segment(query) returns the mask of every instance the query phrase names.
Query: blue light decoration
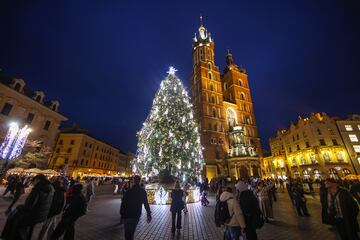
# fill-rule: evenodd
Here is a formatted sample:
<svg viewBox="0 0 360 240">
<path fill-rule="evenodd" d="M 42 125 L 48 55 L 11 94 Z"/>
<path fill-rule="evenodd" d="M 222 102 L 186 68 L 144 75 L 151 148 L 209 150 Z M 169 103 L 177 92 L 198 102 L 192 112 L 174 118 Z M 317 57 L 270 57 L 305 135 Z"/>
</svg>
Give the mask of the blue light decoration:
<svg viewBox="0 0 360 240">
<path fill-rule="evenodd" d="M 1 158 L 6 160 L 6 161 L 14 159 L 20 156 L 29 134 L 32 130 L 26 125 L 20 129 L 18 125 L 19 124 L 12 122 L 14 123 L 10 123 L 10 126 L 6 136 L 3 142 L 0 147 L 0 156 Z"/>
</svg>

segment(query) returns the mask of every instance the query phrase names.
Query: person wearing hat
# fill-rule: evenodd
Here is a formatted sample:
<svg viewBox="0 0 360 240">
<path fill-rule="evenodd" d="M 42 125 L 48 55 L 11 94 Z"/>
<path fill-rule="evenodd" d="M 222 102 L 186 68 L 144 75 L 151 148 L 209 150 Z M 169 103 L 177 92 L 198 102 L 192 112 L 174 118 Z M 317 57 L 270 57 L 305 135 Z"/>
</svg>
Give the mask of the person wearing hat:
<svg viewBox="0 0 360 240">
<path fill-rule="evenodd" d="M 359 240 L 358 234 L 359 228 L 357 220 L 357 216 L 359 211 L 359 208 L 355 200 L 348 191 L 342 188 L 338 187 L 336 182 L 334 178 L 329 178 L 325 180 L 325 185 L 328 190 L 327 201 L 327 208 L 328 218 L 327 222 L 330 224 L 335 225 L 338 232 L 342 240 Z"/>
<path fill-rule="evenodd" d="M 126 240 L 133 240 L 136 228 L 142 213 L 142 207 L 143 203 L 147 213 L 147 218 L 148 224 L 151 220 L 151 213 L 145 189 L 140 186 L 141 176 L 135 175 L 133 179 L 134 183 L 132 187 L 124 194 L 120 210 L 121 219 L 124 221 L 125 237 Z"/>
</svg>

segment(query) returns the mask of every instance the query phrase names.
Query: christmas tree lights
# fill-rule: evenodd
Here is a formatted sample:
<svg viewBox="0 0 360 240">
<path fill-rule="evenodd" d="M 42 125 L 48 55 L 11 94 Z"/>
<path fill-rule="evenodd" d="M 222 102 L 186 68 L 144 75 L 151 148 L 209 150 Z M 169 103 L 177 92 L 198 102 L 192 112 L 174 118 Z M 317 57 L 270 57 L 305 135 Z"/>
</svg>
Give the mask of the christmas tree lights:
<svg viewBox="0 0 360 240">
<path fill-rule="evenodd" d="M 170 67 L 167 77 L 161 82 L 160 87 L 153 101 L 153 105 L 151 111 L 137 135 L 138 141 L 136 158 L 133 162 L 133 171 L 144 176 L 153 176 L 157 175 L 163 170 L 167 170 L 171 175 L 176 176 L 183 180 L 186 177 L 200 177 L 204 163 L 200 141 L 200 137 L 197 124 L 194 119 L 193 109 L 189 99 L 188 94 L 179 78 L 176 75 L 176 68 Z"/>
</svg>

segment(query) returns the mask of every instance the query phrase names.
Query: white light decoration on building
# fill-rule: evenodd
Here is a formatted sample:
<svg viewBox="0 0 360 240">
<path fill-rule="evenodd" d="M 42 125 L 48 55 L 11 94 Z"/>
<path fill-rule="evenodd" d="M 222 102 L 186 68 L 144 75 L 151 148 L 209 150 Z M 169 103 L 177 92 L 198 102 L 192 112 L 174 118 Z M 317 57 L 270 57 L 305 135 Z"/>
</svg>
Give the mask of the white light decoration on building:
<svg viewBox="0 0 360 240">
<path fill-rule="evenodd" d="M 26 125 L 20 129 L 17 123 L 11 123 L 7 134 L 3 142 L 0 147 L 0 157 L 4 159 L 9 160 L 13 159 L 19 156 L 21 153 L 29 134 L 32 130 Z"/>
<path fill-rule="evenodd" d="M 155 203 L 161 205 L 165 205 L 167 203 L 169 195 L 167 191 L 161 186 L 157 191 L 156 190 L 154 195 L 155 199 Z"/>
</svg>

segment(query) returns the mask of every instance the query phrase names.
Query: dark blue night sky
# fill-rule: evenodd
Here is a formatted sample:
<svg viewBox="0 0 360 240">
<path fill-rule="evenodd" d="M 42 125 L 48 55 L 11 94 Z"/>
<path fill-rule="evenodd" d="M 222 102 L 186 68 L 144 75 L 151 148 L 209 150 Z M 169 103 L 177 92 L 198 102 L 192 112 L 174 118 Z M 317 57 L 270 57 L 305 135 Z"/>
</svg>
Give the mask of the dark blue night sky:
<svg viewBox="0 0 360 240">
<path fill-rule="evenodd" d="M 65 0 L 59 1 L 38 0 L 32 1 L 2 0 L 0 4 L 0 67 L 8 75 L 24 79 L 33 90 L 43 90 L 48 98 L 60 100 L 60 111 L 69 118 L 69 124 L 76 121 L 81 127 L 89 129 L 90 133 L 127 151 L 136 151 L 136 134 L 149 111 L 155 94 L 170 64 L 175 66 L 181 79 L 188 87 L 192 66 L 191 47 L 193 35 L 199 26 L 199 14 L 203 15 L 205 25 L 215 40 L 216 64 L 224 68 L 226 49 L 230 49 L 237 64 L 247 68 L 258 125 L 263 144 L 267 149 L 269 136 L 274 135 L 277 129 L 288 127 L 291 120 L 296 121 L 298 115 L 307 115 L 311 112 L 326 112 L 332 115 L 345 116 L 351 113 L 360 113 L 360 1 L 315 1 L 311 0 L 281 1 L 178 1 Z"/>
</svg>

